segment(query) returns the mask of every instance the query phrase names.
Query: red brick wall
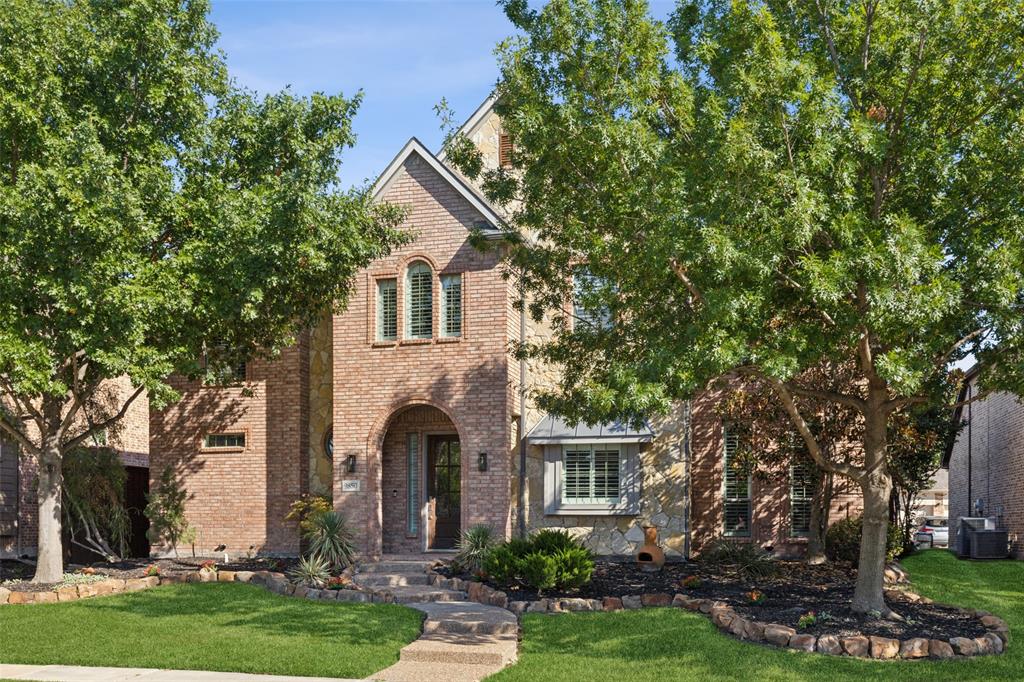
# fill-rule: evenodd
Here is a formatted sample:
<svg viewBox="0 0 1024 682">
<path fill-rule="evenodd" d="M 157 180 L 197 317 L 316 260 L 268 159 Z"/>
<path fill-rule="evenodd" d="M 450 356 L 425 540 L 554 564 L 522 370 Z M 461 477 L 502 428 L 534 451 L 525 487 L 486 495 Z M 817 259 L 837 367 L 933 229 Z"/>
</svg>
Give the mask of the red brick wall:
<svg viewBox="0 0 1024 682">
<path fill-rule="evenodd" d="M 1024 404 L 1014 395 L 1002 391 L 964 407 L 960 417 L 971 425 L 962 428 L 952 451 L 949 466 L 949 510 L 951 547 L 955 546 L 958 527 L 957 519 L 962 516 L 975 516 L 974 502 L 979 499 L 983 502 L 983 516 L 995 516 L 1001 528 L 1007 529 L 1010 535 L 1011 551 L 1016 558 L 1024 558 Z M 968 447 L 970 443 L 970 496 L 968 492 Z M 975 384 L 972 396 L 978 393 Z"/>
<path fill-rule="evenodd" d="M 723 390 L 715 389 L 701 394 L 693 402 L 691 441 L 691 554 L 698 554 L 704 546 L 723 536 L 723 426 L 715 405 L 726 395 Z M 783 475 L 775 479 L 764 480 L 754 476 L 751 492 L 751 537 L 735 539 L 751 541 L 763 546 L 771 545 L 777 553 L 785 555 L 801 554 L 805 549 L 806 539 L 790 536 L 789 480 Z M 862 507 L 859 491 L 852 482 L 836 479 L 841 490 L 832 503 L 831 521 L 859 514 Z"/>
<path fill-rule="evenodd" d="M 218 544 L 226 544 L 231 555 L 243 555 L 252 547 L 254 551 L 267 554 L 297 554 L 298 536 L 294 524 L 282 521 L 290 504 L 306 490 L 308 466 L 308 335 L 303 335 L 297 345 L 283 351 L 275 360 L 254 360 L 248 363 L 246 387 L 207 387 L 175 377 L 171 382 L 182 394 L 182 400 L 162 411 L 151 413 L 150 487 L 154 489 L 165 466 L 173 465 L 189 494 L 187 517 L 198 532 L 196 553 L 209 554 Z M 204 450 L 203 442 L 207 433 L 245 432 L 245 449 Z"/>
<path fill-rule="evenodd" d="M 383 514 L 381 500 L 383 485 L 381 450 L 391 417 L 404 406 L 427 403 L 441 409 L 453 422 L 460 436 L 463 455 L 462 528 L 486 522 L 502 535 L 508 532 L 510 507 L 508 446 L 510 413 L 506 347 L 507 289 L 498 269 L 497 253 L 479 251 L 469 244 L 469 230 L 483 217 L 415 153 L 383 193 L 383 199 L 411 209 L 405 225 L 415 236 L 415 240 L 359 274 L 348 309 L 334 320 L 334 376 L 335 504 L 352 523 L 360 550 L 374 556 L 382 551 Z M 376 277 L 396 277 L 399 282 L 398 310 L 399 340 L 404 336 L 404 298 L 402 285 L 407 265 L 418 260 L 428 261 L 434 272 L 434 340 L 375 343 Z M 437 339 L 440 286 L 437 274 L 459 272 L 463 278 L 463 336 L 457 340 Z M 479 452 L 489 453 L 489 471 L 478 472 L 476 461 Z M 358 481 L 359 492 L 342 492 L 342 480 Z M 345 464 L 350 455 L 356 458 L 356 472 L 347 474 Z"/>
</svg>

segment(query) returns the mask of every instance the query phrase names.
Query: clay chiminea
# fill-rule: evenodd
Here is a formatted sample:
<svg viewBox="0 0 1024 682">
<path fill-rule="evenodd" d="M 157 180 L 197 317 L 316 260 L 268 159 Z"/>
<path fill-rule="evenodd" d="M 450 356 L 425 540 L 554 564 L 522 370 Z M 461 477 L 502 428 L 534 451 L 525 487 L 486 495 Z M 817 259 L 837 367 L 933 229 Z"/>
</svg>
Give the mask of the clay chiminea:
<svg viewBox="0 0 1024 682">
<path fill-rule="evenodd" d="M 650 526 L 643 527 L 645 543 L 638 550 L 636 556 L 638 564 L 642 570 L 653 572 L 661 569 L 665 562 L 665 555 L 662 549 L 657 545 L 657 537 L 658 531 L 656 527 Z"/>
</svg>

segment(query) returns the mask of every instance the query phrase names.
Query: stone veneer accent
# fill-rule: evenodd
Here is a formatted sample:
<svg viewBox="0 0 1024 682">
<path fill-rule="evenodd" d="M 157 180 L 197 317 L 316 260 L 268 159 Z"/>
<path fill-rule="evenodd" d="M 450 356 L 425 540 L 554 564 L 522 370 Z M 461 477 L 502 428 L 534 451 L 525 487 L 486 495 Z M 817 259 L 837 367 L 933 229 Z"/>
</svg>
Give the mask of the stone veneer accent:
<svg viewBox="0 0 1024 682">
<path fill-rule="evenodd" d="M 312 495 L 330 496 L 332 492 L 333 462 L 326 448 L 326 436 L 332 425 L 333 413 L 333 350 L 332 346 L 333 324 L 332 316 L 328 315 L 310 333 L 309 368 L 309 474 L 308 489 Z"/>
</svg>

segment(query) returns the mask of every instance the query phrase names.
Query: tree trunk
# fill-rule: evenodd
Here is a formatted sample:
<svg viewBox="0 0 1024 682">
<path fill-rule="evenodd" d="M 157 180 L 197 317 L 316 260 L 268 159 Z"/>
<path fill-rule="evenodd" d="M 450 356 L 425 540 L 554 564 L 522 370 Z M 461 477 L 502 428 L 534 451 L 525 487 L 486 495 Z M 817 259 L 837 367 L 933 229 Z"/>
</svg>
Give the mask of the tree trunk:
<svg viewBox="0 0 1024 682">
<path fill-rule="evenodd" d="M 859 614 L 875 610 L 887 617 L 894 615 L 886 605 L 884 597 L 884 568 L 886 560 L 886 553 L 890 498 L 892 491 L 892 480 L 886 469 L 886 429 L 887 415 L 880 410 L 869 408 L 865 414 L 864 452 L 866 473 L 859 479 L 864 501 L 864 511 L 862 519 L 862 535 L 856 585 L 851 609 Z"/>
<path fill-rule="evenodd" d="M 62 508 L 61 497 L 62 483 L 62 463 L 60 447 L 56 439 L 51 437 L 43 441 L 39 459 L 38 486 L 38 529 L 37 564 L 33 582 L 42 583 L 60 582 L 63 575 L 63 564 L 61 530 Z"/>
</svg>

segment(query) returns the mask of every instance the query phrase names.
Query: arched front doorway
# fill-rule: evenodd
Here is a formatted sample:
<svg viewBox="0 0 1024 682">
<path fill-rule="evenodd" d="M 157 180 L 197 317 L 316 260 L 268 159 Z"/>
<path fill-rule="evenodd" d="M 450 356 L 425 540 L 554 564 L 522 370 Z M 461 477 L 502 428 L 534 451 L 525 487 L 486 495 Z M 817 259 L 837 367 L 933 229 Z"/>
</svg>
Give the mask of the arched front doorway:
<svg viewBox="0 0 1024 682">
<path fill-rule="evenodd" d="M 450 418 L 438 408 L 427 405 L 415 405 L 400 410 L 390 419 L 382 446 L 381 474 L 382 490 L 382 549 L 385 554 L 413 553 L 431 549 L 454 549 L 461 530 L 463 478 L 462 448 L 458 432 Z"/>
</svg>

